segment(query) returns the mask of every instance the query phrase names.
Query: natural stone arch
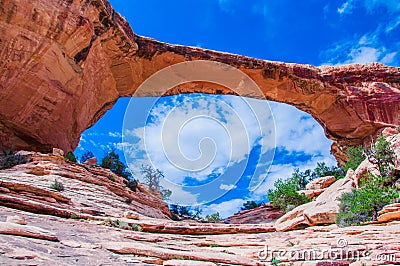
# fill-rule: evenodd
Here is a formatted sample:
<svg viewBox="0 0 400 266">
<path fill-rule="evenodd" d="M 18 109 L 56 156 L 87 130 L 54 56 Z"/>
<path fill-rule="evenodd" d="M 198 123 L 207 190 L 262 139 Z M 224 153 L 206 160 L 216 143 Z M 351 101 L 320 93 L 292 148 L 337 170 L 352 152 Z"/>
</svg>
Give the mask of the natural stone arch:
<svg viewBox="0 0 400 266">
<path fill-rule="evenodd" d="M 173 64 L 193 60 L 211 60 L 225 63 L 238 68 L 251 77 L 259 86 L 267 99 L 292 105 L 312 115 L 323 127 L 328 138 L 334 140 L 333 153 L 339 160 L 343 160 L 343 151 L 348 145 L 363 144 L 383 127 L 393 127 L 399 124 L 400 106 L 400 69 L 379 64 L 315 67 L 308 65 L 289 64 L 268 61 L 191 47 L 172 45 L 135 35 L 125 20 L 113 10 L 106 0 L 76 1 L 42 0 L 35 2 L 35 8 L 23 1 L 8 1 L 0 3 L 0 30 L 0 144 L 4 146 L 13 145 L 17 148 L 47 151 L 54 147 L 72 151 L 77 145 L 82 132 L 96 122 L 115 102 L 120 97 L 131 96 L 142 82 L 157 71 Z M 206 83 L 191 83 L 171 89 L 170 94 L 201 92 L 215 94 L 230 94 L 231 90 Z M 146 96 L 161 96 L 149 90 Z M 250 91 L 244 96 L 253 97 Z"/>
</svg>

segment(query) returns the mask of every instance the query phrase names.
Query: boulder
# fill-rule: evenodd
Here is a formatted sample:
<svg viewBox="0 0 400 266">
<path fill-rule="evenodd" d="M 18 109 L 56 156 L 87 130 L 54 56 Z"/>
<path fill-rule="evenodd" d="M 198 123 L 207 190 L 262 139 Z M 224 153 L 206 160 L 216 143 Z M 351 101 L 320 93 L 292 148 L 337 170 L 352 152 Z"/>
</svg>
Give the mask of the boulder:
<svg viewBox="0 0 400 266">
<path fill-rule="evenodd" d="M 131 211 L 125 211 L 124 214 L 124 218 L 130 219 L 139 220 L 139 214 L 136 213 Z"/>
<path fill-rule="evenodd" d="M 156 218 L 164 218 L 168 219 L 171 215 L 167 204 L 150 193 L 132 192 L 126 185 L 126 179 L 114 174 L 111 170 L 92 165 L 83 165 L 72 163 L 64 158 L 47 154 L 34 153 L 30 155 L 31 161 L 25 164 L 16 165 L 13 171 L 2 170 L 0 186 L 0 205 L 36 213 L 51 215 L 66 218 L 72 217 L 85 219 L 89 216 L 102 216 L 123 217 L 123 213 L 129 210 L 144 216 Z M 65 191 L 58 192 L 51 189 L 49 185 L 54 184 L 55 178 L 64 185 Z M 110 181 L 111 176 L 114 181 Z"/>
<path fill-rule="evenodd" d="M 276 231 L 285 231 L 302 228 L 308 226 L 331 224 L 335 222 L 334 219 L 339 210 L 339 200 L 342 194 L 351 191 L 355 186 L 354 182 L 352 178 L 354 171 L 351 170 L 347 173 L 346 177 L 335 182 L 322 193 L 313 201 L 299 206 L 286 214 L 276 221 L 275 225 Z"/>
<path fill-rule="evenodd" d="M 88 159 L 82 164 L 91 165 L 97 165 L 97 158 L 95 157 L 93 157 Z"/>
<path fill-rule="evenodd" d="M 400 220 L 400 203 L 396 203 L 385 206 L 379 213 L 378 220 L 379 223 L 383 223 L 398 220 Z"/>
<path fill-rule="evenodd" d="M 306 185 L 306 190 L 316 190 L 323 189 L 328 187 L 336 181 L 336 177 L 332 176 L 326 176 L 324 177 L 316 178 Z"/>
<path fill-rule="evenodd" d="M 303 214 L 306 209 L 308 208 L 312 208 L 314 205 L 313 201 L 308 203 L 304 204 L 297 207 L 290 211 L 280 218 L 275 222 L 275 229 L 278 231 L 287 231 L 291 230 L 300 229 L 309 226 L 309 224 L 306 218 Z"/>
<path fill-rule="evenodd" d="M 64 151 L 61 149 L 57 148 L 53 148 L 53 150 L 52 154 L 55 156 L 59 156 L 63 157 L 64 155 Z"/>
<path fill-rule="evenodd" d="M 328 188 L 312 202 L 312 206 L 304 210 L 303 214 L 306 218 L 310 226 L 327 224 L 331 224 L 335 222 L 335 217 L 339 211 L 340 197 L 341 199 L 342 194 L 349 192 L 355 187 L 353 180 L 349 177 L 338 180 Z"/>
</svg>

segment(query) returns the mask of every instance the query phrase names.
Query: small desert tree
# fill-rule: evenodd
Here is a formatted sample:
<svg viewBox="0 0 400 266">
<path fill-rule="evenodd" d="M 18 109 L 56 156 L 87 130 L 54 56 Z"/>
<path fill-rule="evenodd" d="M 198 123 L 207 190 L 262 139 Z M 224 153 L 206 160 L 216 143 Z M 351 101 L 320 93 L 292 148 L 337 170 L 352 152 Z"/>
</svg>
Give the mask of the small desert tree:
<svg viewBox="0 0 400 266">
<path fill-rule="evenodd" d="M 395 181 L 392 179 L 394 178 L 393 174 L 396 158 L 394 150 L 391 149 L 390 144 L 383 136 L 379 136 L 375 144 L 371 145 L 370 149 L 365 152 L 369 161 L 370 162 L 375 165 L 381 176 L 391 182 Z"/>
<path fill-rule="evenodd" d="M 343 169 L 340 168 L 336 166 L 330 166 L 332 167 L 327 166 L 325 162 L 319 162 L 318 161 L 317 166 L 314 170 L 313 174 L 313 178 L 315 178 L 327 176 L 335 176 L 337 180 L 338 179 L 343 178 L 345 173 L 344 173 Z"/>
<path fill-rule="evenodd" d="M 348 148 L 347 147 L 346 154 L 349 159 L 346 163 L 343 168 L 343 170 L 347 172 L 350 169 L 356 170 L 359 165 L 366 159 L 365 150 L 362 146 L 352 146 Z"/>
<path fill-rule="evenodd" d="M 243 202 L 243 207 L 241 207 L 242 212 L 244 210 L 248 210 L 256 208 L 261 206 L 264 203 L 257 203 L 254 201 L 248 201 L 244 203 Z"/>
<path fill-rule="evenodd" d="M 335 222 L 341 227 L 355 225 L 359 225 L 364 222 L 371 221 L 376 221 L 378 216 L 378 212 L 386 205 L 390 203 L 400 195 L 394 186 L 385 186 L 383 177 L 369 174 L 368 179 L 365 179 L 359 189 L 354 189 L 350 192 L 343 194 L 340 201 L 340 206 L 338 215 L 335 218 Z"/>
<path fill-rule="evenodd" d="M 160 183 L 160 180 L 164 178 L 165 177 L 163 173 L 163 172 L 158 169 L 154 169 L 151 165 L 142 165 L 141 168 L 141 172 L 145 181 L 145 182 L 149 187 L 151 191 L 156 193 L 158 190 L 162 195 L 164 200 L 167 200 L 171 196 L 172 192 L 171 190 L 163 188 Z"/>
<path fill-rule="evenodd" d="M 92 158 L 95 157 L 93 153 L 90 151 L 85 151 L 81 157 L 80 162 L 83 163 L 87 161 L 87 160 Z"/>
<path fill-rule="evenodd" d="M 72 162 L 77 162 L 76 158 L 73 152 L 71 152 L 71 151 L 67 153 L 64 157 L 68 160 Z"/>
<path fill-rule="evenodd" d="M 131 174 L 127 169 L 127 168 L 124 163 L 120 160 L 119 156 L 115 151 L 111 151 L 103 158 L 101 163 L 101 167 L 109 169 L 116 174 L 128 180 L 130 180 Z"/>
<path fill-rule="evenodd" d="M 298 206 L 306 203 L 310 201 L 310 197 L 305 195 L 304 193 L 299 193 L 299 190 L 301 190 L 299 179 L 296 177 L 292 177 L 286 180 L 278 179 L 274 184 L 274 189 L 269 189 L 267 195 L 273 207 L 275 207 L 287 212 Z"/>
<path fill-rule="evenodd" d="M 220 221 L 221 219 L 219 212 L 217 212 L 215 213 L 210 215 L 206 215 L 205 219 L 209 222 L 212 223 L 216 223 Z"/>
<path fill-rule="evenodd" d="M 339 212 L 334 221 L 340 226 L 358 225 L 364 222 L 377 220 L 378 213 L 385 205 L 389 204 L 399 197 L 399 192 L 394 183 L 399 177 L 395 175 L 394 164 L 396 159 L 394 151 L 391 149 L 390 144 L 385 138 L 381 136 L 377 140 L 370 148 L 364 152 L 369 161 L 376 166 L 379 174 L 367 173 L 362 181 L 359 189 L 353 189 L 351 192 L 343 194 L 340 200 L 340 207 Z"/>
</svg>

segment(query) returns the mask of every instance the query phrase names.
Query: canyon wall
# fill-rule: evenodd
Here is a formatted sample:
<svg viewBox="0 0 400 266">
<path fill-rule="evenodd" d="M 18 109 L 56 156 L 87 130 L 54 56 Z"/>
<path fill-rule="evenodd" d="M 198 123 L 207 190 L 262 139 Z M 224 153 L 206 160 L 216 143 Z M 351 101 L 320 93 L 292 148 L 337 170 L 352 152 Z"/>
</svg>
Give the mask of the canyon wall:
<svg viewBox="0 0 400 266">
<path fill-rule="evenodd" d="M 332 151 L 340 162 L 344 159 L 343 150 L 349 145 L 364 144 L 370 141 L 370 137 L 383 128 L 399 126 L 400 104 L 400 69 L 379 64 L 313 67 L 309 65 L 289 64 L 262 60 L 198 48 L 167 44 L 134 34 L 127 22 L 115 12 L 106 0 L 41 0 L 30 2 L 20 0 L 0 1 L 0 145 L 7 147 L 13 145 L 18 149 L 48 151 L 55 146 L 69 152 L 76 147 L 83 131 L 94 124 L 121 97 L 132 96 L 143 81 L 161 69 L 181 62 L 197 60 L 210 60 L 224 63 L 240 69 L 257 83 L 266 99 L 289 104 L 312 115 L 323 127 L 328 138 L 334 140 Z M 197 82 L 175 87 L 164 95 L 199 92 L 214 94 L 235 94 L 231 89 L 209 83 Z M 156 91 L 147 90 L 142 96 L 162 96 Z M 242 96 L 255 97 L 251 91 L 243 91 Z"/>
</svg>

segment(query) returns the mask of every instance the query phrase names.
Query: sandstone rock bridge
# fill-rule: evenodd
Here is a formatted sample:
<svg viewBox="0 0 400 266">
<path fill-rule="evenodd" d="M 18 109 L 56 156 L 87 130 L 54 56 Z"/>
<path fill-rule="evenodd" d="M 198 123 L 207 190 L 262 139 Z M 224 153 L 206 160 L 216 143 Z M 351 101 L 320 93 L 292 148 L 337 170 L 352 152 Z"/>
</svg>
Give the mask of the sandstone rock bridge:
<svg viewBox="0 0 400 266">
<path fill-rule="evenodd" d="M 155 72 L 176 63 L 194 60 L 210 60 L 226 63 L 239 69 L 251 77 L 258 85 L 268 100 L 290 104 L 312 115 L 323 127 L 328 138 L 335 141 L 331 150 L 339 160 L 343 159 L 343 150 L 349 145 L 362 144 L 384 127 L 393 127 L 399 124 L 400 106 L 400 69 L 379 64 L 313 67 L 309 65 L 286 64 L 196 48 L 163 43 L 134 34 L 126 21 L 114 11 L 106 0 L 40 0 L 28 2 L 24 0 L 0 0 L 0 145 L 32 150 L 47 151 L 54 147 L 72 151 L 77 146 L 82 132 L 93 125 L 121 97 L 132 96 L 140 84 Z M 230 89 L 206 83 L 195 83 L 173 88 L 168 94 L 200 92 L 214 94 L 232 94 Z M 153 91 L 146 91 L 147 96 L 161 96 Z M 252 96 L 251 91 L 242 96 Z"/>
</svg>

